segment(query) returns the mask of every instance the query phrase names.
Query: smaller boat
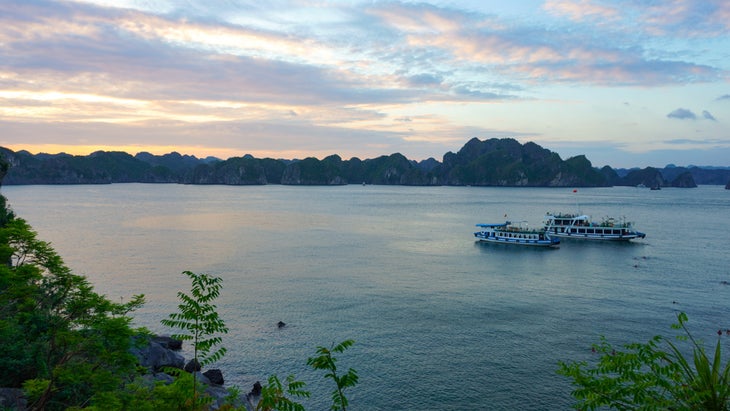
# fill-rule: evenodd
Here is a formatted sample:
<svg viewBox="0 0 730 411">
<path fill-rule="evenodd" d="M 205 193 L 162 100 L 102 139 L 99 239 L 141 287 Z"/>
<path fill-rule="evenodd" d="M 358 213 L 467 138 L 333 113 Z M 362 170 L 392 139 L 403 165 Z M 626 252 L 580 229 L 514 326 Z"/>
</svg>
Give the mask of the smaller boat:
<svg viewBox="0 0 730 411">
<path fill-rule="evenodd" d="M 601 222 L 594 222 L 588 215 L 580 214 L 561 214 L 547 213 L 544 227 L 549 237 L 554 238 L 555 237 L 577 239 L 608 241 L 627 241 L 638 238 L 645 238 L 646 234 L 635 230 L 632 223 L 624 219 L 618 220 L 608 217 L 604 218 Z"/>
<path fill-rule="evenodd" d="M 559 238 L 546 236 L 544 229 L 531 229 L 525 224 L 514 224 L 507 220 L 505 223 L 497 224 L 475 224 L 482 229 L 474 233 L 474 236 L 481 242 L 497 243 L 544 247 L 557 247 L 560 242 Z"/>
</svg>

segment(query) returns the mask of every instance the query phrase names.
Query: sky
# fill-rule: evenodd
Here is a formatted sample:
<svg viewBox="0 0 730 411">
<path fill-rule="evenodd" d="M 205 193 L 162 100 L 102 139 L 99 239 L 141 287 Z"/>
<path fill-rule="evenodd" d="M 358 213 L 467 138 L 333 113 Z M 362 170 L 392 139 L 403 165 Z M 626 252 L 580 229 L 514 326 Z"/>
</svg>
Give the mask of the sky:
<svg viewBox="0 0 730 411">
<path fill-rule="evenodd" d="M 252 1 L 230 0 L 1 0 L 0 5 L 0 146 L 33 152 L 87 154 L 98 150 L 185 154 L 226 158 L 251 154 L 258 158 L 353 157 L 364 159 L 397 153 L 417 161 L 458 151 L 470 138 L 514 138 L 522 143 L 533 142 L 566 158 L 583 154 L 597 167 L 662 167 L 668 164 L 730 166 L 730 0 L 613 0 L 315 1 L 293 0 Z"/>
</svg>

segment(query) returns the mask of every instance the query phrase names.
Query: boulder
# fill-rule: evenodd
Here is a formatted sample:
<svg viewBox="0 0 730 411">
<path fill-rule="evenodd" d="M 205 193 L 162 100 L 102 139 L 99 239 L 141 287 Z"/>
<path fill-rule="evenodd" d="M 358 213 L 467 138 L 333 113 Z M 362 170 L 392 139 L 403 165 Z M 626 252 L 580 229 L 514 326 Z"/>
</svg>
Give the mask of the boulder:
<svg viewBox="0 0 730 411">
<path fill-rule="evenodd" d="M 197 381 L 207 386 L 211 386 L 212 385 L 210 380 L 204 374 L 199 371 L 195 371 L 197 372 L 194 372 L 195 378 Z"/>
<path fill-rule="evenodd" d="M 251 392 L 249 394 L 253 396 L 260 396 L 262 391 L 262 386 L 260 382 L 258 381 L 256 381 L 253 385 Z"/>
<path fill-rule="evenodd" d="M 187 362 L 184 367 L 184 370 L 189 373 L 197 372 L 201 371 L 201 366 L 199 362 L 194 358 Z"/>
<path fill-rule="evenodd" d="M 147 368 L 153 373 L 161 371 L 166 367 L 170 367 L 180 369 L 184 368 L 185 360 L 183 356 L 176 352 L 151 339 L 149 339 L 146 345 L 142 342 L 135 342 L 130 351 L 137 359 L 139 365 Z"/>
<path fill-rule="evenodd" d="M 152 342 L 157 342 L 165 348 L 176 351 L 182 350 L 182 341 L 168 336 L 156 336 L 152 338 Z"/>
<path fill-rule="evenodd" d="M 248 411 L 252 411 L 255 410 L 255 404 L 250 401 L 245 395 L 239 395 L 234 398 L 231 398 L 231 392 L 222 386 L 211 385 L 211 386 L 206 387 L 205 392 L 213 398 L 213 402 L 210 406 L 210 410 L 218 410 L 222 408 L 227 409 L 231 406 L 235 409 L 240 409 Z"/>
<path fill-rule="evenodd" d="M 211 384 L 218 385 L 222 385 L 224 384 L 224 380 L 223 375 L 220 369 L 210 369 L 203 373 L 203 375 L 207 377 Z"/>
</svg>

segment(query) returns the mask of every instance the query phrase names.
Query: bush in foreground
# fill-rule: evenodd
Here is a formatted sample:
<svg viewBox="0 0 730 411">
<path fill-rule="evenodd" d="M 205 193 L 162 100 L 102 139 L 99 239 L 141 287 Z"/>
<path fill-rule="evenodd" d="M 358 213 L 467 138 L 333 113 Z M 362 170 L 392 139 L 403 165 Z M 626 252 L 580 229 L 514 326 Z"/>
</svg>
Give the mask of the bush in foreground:
<svg viewBox="0 0 730 411">
<path fill-rule="evenodd" d="M 572 379 L 575 390 L 571 393 L 577 401 L 574 408 L 584 410 L 594 410 L 604 407 L 621 410 L 730 410 L 730 363 L 722 364 L 721 345 L 722 332 L 718 330 L 718 339 L 712 356 L 708 355 L 703 345 L 692 336 L 686 326 L 687 315 L 680 312 L 677 316 L 678 322 L 672 328 L 684 331 L 677 338 L 677 342 L 688 342 L 692 352 L 692 357 L 685 356 L 680 347 L 669 339 L 659 336 L 654 337 L 646 343 L 634 343 L 625 345 L 623 350 L 615 348 L 603 338 L 592 349 L 600 355 L 597 365 L 590 366 L 585 362 L 560 363 L 558 373 Z"/>
</svg>

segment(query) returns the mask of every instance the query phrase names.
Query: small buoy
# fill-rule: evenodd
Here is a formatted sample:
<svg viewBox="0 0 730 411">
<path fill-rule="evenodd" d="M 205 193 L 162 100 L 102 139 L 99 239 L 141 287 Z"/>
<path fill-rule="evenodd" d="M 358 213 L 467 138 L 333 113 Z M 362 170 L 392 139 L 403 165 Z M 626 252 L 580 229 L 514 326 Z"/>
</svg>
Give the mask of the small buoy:
<svg viewBox="0 0 730 411">
<path fill-rule="evenodd" d="M 278 328 L 282 328 L 286 325 L 283 321 L 279 321 L 277 324 Z"/>
</svg>

